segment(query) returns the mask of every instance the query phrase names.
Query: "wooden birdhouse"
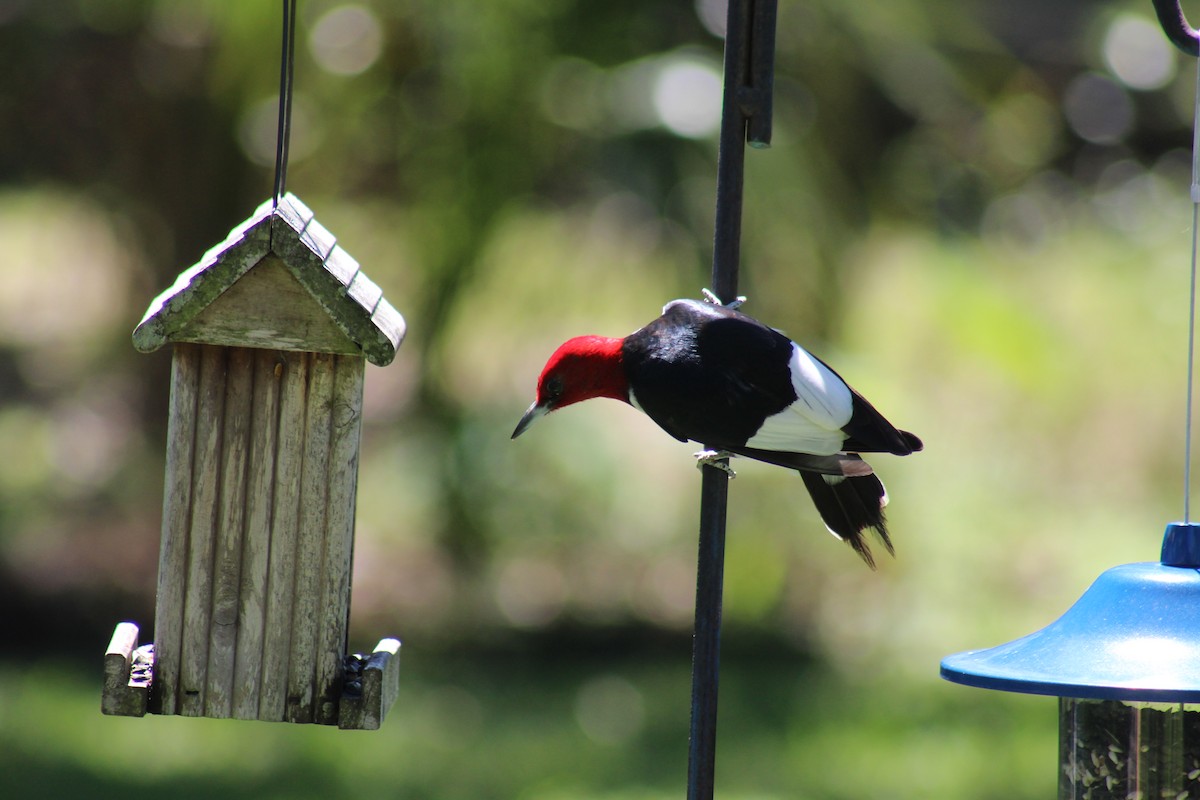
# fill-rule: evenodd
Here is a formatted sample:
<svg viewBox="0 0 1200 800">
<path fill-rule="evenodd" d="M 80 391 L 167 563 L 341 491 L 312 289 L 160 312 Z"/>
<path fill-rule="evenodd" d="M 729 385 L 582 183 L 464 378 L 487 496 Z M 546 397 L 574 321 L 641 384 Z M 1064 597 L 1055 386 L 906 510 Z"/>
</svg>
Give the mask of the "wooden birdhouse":
<svg viewBox="0 0 1200 800">
<path fill-rule="evenodd" d="M 136 349 L 147 353 L 171 342 L 173 349 L 161 543 L 153 644 L 140 647 L 135 623 L 118 624 L 107 654 L 102 708 L 105 713 L 138 716 L 147 713 L 328 724 L 348 728 L 378 728 L 397 692 L 398 640 L 385 638 L 370 655 L 347 654 L 351 574 L 365 359 L 380 367 L 391 362 L 405 333 L 405 321 L 305 205 L 289 193 L 274 208 L 269 200 L 154 301 L 132 335 Z"/>
</svg>

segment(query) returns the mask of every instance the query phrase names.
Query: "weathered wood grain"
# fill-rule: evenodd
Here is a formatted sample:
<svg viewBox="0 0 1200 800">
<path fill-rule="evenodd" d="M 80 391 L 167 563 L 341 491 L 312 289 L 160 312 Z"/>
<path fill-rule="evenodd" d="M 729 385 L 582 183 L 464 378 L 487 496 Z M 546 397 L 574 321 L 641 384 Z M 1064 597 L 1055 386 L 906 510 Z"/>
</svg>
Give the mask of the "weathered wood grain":
<svg viewBox="0 0 1200 800">
<path fill-rule="evenodd" d="M 316 686 L 317 690 L 317 722 L 334 725 L 338 718 L 338 704 L 342 691 L 343 663 L 347 648 L 357 481 L 361 435 L 363 376 L 366 362 L 361 358 L 338 356 L 335 360 L 335 372 L 330 411 L 331 423 L 328 475 L 328 496 L 324 543 L 324 569 L 321 586 L 322 601 L 318 626 Z"/>
<path fill-rule="evenodd" d="M 173 368 L 167 485 L 160 570 L 159 649 L 154 691 L 161 694 L 160 713 L 318 723 L 369 729 L 378 728 L 395 697 L 398 641 L 384 640 L 364 668 L 361 694 L 345 693 L 343 672 L 347 638 L 365 362 L 361 357 L 179 343 Z M 115 713 L 138 713 L 146 688 L 129 684 L 129 656 L 106 655 L 106 686 L 126 681 L 125 690 L 107 689 L 101 703 Z"/>
<path fill-rule="evenodd" d="M 253 216 L 231 231 L 225 240 L 206 252 L 199 262 L 180 274 L 173 285 L 154 299 L 133 334 L 133 345 L 141 352 L 151 352 L 169 341 L 175 341 L 174 334 L 195 315 L 231 286 L 270 251 L 272 227 L 268 200 Z"/>
<path fill-rule="evenodd" d="M 404 335 L 405 325 L 402 317 L 381 294 L 372 290 L 373 285 L 362 272 L 358 264 L 337 242 L 336 237 L 315 219 L 311 210 L 290 193 L 280 205 L 273 220 L 272 250 L 288 264 L 294 275 L 324 308 L 326 312 L 347 335 L 362 348 L 363 353 L 374 365 L 383 366 L 391 362 Z"/>
<path fill-rule="evenodd" d="M 295 722 L 313 722 L 315 715 L 315 692 L 317 627 L 321 618 L 321 586 L 329 486 L 328 481 L 331 426 L 331 408 L 334 379 L 334 356 L 315 352 L 311 357 L 308 388 L 309 394 L 305 424 L 305 443 L 300 484 L 300 521 L 296 568 L 297 589 L 294 595 L 292 650 L 289 663 L 287 720 Z"/>
<path fill-rule="evenodd" d="M 362 355 L 362 348 L 348 337 L 330 316 L 328 312 L 292 274 L 278 256 L 269 253 L 234 284 L 172 334 L 173 340 L 211 343 L 225 345 Z"/>
<path fill-rule="evenodd" d="M 270 535 L 269 582 L 267 587 L 262 686 L 259 705 L 259 719 L 281 721 L 286 719 L 292 638 L 297 549 L 300 527 L 300 499 L 295 490 L 301 485 L 305 446 L 305 422 L 308 400 L 308 368 L 311 354 L 279 352 L 279 361 L 282 370 L 275 470 L 275 492 Z"/>
<path fill-rule="evenodd" d="M 266 203 L 155 300 L 134 333 L 134 345 L 144 352 L 174 342 L 155 644 L 135 650 L 131 668 L 124 627 L 115 652 L 106 655 L 106 686 L 125 678 L 133 709 L 152 674 L 149 710 L 158 713 L 341 724 L 361 425 L 364 358 L 379 366 L 389 363 L 405 333 L 404 320 L 334 237 L 294 195 L 287 194 L 276 207 Z M 371 669 L 371 697 L 357 727 L 377 727 L 386 708 L 387 653 Z M 121 695 L 114 688 L 102 702 L 114 704 Z M 128 677 L 132 668 L 142 676 L 138 686 Z"/>
<path fill-rule="evenodd" d="M 195 448 L 192 473 L 193 482 L 184 612 L 184 625 L 180 669 L 178 713 L 190 716 L 203 716 L 211 622 L 214 570 L 214 550 L 219 494 L 225 388 L 226 349 L 205 344 L 201 350 L 201 366 L 196 419 Z"/>
<path fill-rule="evenodd" d="M 228 348 L 226 355 L 225 393 L 221 423 L 221 454 L 219 484 L 220 489 L 213 557 L 212 608 L 204 709 L 206 717 L 231 717 L 234 686 L 234 672 L 239 616 L 250 426 L 253 396 L 253 352 L 245 348 Z"/>
<path fill-rule="evenodd" d="M 281 389 L 285 360 L 273 350 L 254 350 L 253 400 L 246 491 L 246 506 L 233 695 L 232 716 L 241 719 L 258 719 L 266 635 L 266 595 L 268 582 L 272 509 L 275 493 L 275 454 L 277 448 Z"/>
<path fill-rule="evenodd" d="M 165 467 L 165 480 L 157 591 L 155 628 L 156 656 L 156 677 L 150 709 L 161 714 L 176 714 L 184 618 L 184 595 L 187 582 L 187 562 L 191 513 L 193 459 L 200 372 L 200 346 L 188 344 L 176 345 L 173 352 Z"/>
</svg>

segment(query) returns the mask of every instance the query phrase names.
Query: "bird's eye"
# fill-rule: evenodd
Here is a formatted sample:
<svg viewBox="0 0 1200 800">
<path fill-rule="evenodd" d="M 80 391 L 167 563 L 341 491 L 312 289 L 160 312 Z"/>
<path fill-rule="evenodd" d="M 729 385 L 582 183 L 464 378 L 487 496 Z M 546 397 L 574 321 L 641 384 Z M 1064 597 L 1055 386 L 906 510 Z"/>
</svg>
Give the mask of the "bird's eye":
<svg viewBox="0 0 1200 800">
<path fill-rule="evenodd" d="M 549 376 L 546 381 L 543 388 L 544 393 L 547 399 L 553 400 L 558 398 L 562 395 L 564 386 L 562 378 L 558 376 Z"/>
</svg>

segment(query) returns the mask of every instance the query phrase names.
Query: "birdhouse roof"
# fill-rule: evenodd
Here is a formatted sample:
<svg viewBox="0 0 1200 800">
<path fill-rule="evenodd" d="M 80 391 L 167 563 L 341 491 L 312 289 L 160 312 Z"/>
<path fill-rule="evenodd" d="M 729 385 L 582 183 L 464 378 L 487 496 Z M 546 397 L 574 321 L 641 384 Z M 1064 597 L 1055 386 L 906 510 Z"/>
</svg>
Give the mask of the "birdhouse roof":
<svg viewBox="0 0 1200 800">
<path fill-rule="evenodd" d="M 149 353 L 169 341 L 196 341 L 217 344 L 360 354 L 379 367 L 390 363 L 405 333 L 405 320 L 382 295 L 382 290 L 363 273 L 359 265 L 299 199 L 288 192 L 274 208 L 268 200 L 199 261 L 179 275 L 174 285 L 154 299 L 132 337 L 137 350 Z"/>
</svg>

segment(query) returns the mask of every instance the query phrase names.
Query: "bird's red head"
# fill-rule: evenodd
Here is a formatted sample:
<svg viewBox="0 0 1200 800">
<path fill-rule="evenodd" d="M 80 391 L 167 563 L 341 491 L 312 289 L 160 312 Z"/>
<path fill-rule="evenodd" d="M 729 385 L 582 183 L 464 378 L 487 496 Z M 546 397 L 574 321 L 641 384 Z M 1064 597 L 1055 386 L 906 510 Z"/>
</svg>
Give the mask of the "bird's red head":
<svg viewBox="0 0 1200 800">
<path fill-rule="evenodd" d="M 581 336 L 569 340 L 560 346 L 549 358 L 538 380 L 536 398 L 515 429 L 512 438 L 516 438 L 537 419 L 549 412 L 590 398 L 607 397 L 629 402 L 629 387 L 621 361 L 622 339 L 596 336 Z"/>
</svg>

